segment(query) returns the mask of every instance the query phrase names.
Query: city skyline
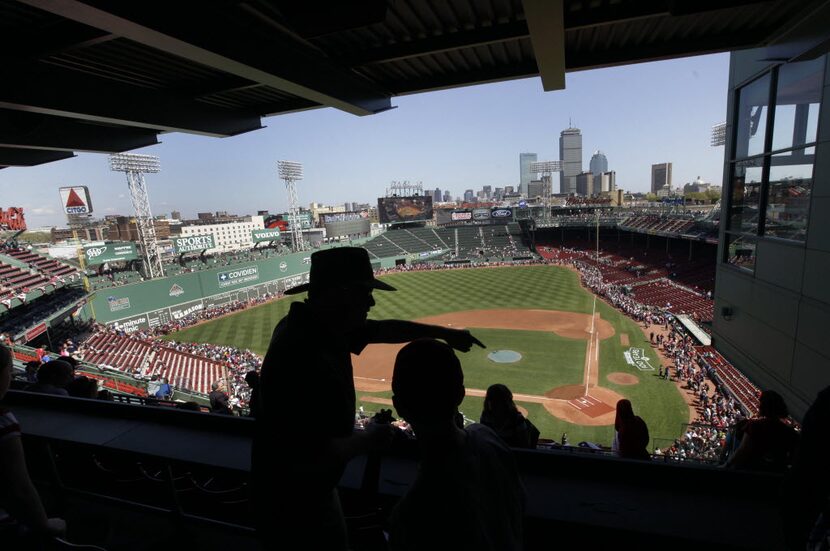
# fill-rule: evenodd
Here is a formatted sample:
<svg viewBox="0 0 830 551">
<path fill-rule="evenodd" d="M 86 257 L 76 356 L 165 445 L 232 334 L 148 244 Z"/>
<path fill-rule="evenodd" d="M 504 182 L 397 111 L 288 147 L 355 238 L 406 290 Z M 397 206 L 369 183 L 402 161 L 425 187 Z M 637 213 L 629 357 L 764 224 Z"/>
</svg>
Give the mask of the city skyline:
<svg viewBox="0 0 830 551">
<path fill-rule="evenodd" d="M 618 188 L 641 193 L 649 190 L 652 164 L 670 159 L 674 164 L 674 182 L 681 185 L 698 177 L 719 184 L 722 178 L 723 149 L 709 147 L 710 126 L 725 119 L 728 55 L 722 54 L 567 74 L 567 90 L 543 94 L 538 77 L 394 98 L 397 109 L 374 116 L 356 117 L 330 109 L 309 111 L 265 119 L 266 129 L 224 139 L 178 134 L 161 135 L 162 144 L 134 151 L 161 157 L 161 173 L 146 177 L 154 215 L 177 211 L 190 219 L 196 212 L 223 210 L 249 215 L 261 209 L 284 213 L 287 207 L 284 187 L 276 175 L 276 160 L 289 158 L 304 163 L 306 179 L 298 185 L 300 203 L 343 204 L 349 202 L 374 203 L 392 180 L 423 181 L 425 188 L 451 190 L 454 198 L 469 188 L 519 186 L 516 158 L 521 152 L 535 151 L 541 161 L 557 159 L 559 132 L 568 126 L 569 118 L 582 130 L 584 152 L 602 150 L 613 162 Z M 67 185 L 89 185 L 97 216 L 132 213 L 124 177 L 109 171 L 105 154 L 80 154 L 75 158 L 30 168 L 9 168 L 0 171 L 0 206 L 23 206 L 30 227 L 65 224 L 56 188 Z"/>
</svg>

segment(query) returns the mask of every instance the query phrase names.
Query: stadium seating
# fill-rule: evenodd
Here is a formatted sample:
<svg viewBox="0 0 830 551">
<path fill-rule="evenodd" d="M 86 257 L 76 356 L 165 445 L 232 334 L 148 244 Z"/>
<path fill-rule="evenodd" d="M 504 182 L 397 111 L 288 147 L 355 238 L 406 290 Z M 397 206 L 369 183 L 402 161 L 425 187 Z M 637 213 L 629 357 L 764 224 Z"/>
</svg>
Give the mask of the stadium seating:
<svg viewBox="0 0 830 551">
<path fill-rule="evenodd" d="M 160 348 L 152 344 L 135 338 L 123 336 L 112 333 L 96 333 L 85 344 L 84 361 L 106 367 L 144 377 L 156 375 L 167 378 L 172 386 L 178 389 L 194 392 L 205 395 L 209 393 L 211 384 L 223 377 L 224 369 L 221 363 L 170 348 Z"/>
<path fill-rule="evenodd" d="M 21 248 L 13 248 L 2 251 L 6 254 L 26 264 L 49 277 L 63 277 L 70 276 L 78 272 L 74 267 L 54 259 L 48 258 Z"/>
<path fill-rule="evenodd" d="M 705 356 L 705 361 L 714 369 L 719 379 L 741 403 L 747 410 L 753 416 L 758 415 L 759 405 L 760 390 L 753 384 L 740 372 L 733 366 L 711 346 L 702 346 L 697 348 L 698 356 Z"/>
</svg>

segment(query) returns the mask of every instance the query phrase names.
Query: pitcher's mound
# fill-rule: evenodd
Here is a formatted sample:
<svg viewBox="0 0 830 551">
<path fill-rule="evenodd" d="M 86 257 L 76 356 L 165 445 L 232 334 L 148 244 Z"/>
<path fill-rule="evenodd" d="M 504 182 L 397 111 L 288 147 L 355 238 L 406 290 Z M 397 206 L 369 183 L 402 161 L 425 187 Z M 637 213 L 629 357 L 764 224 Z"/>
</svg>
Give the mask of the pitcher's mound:
<svg viewBox="0 0 830 551">
<path fill-rule="evenodd" d="M 615 372 L 608 375 L 607 378 L 610 382 L 621 385 L 632 385 L 639 384 L 639 379 L 634 375 L 628 373 L 620 372 Z"/>
</svg>

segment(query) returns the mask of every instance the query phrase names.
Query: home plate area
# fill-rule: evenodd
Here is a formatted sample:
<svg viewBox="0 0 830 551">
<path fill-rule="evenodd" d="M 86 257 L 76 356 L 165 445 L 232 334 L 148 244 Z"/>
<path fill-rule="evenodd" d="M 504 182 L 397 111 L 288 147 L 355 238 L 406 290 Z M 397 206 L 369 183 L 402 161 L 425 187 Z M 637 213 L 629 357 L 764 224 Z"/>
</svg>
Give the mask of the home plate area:
<svg viewBox="0 0 830 551">
<path fill-rule="evenodd" d="M 567 401 L 569 404 L 578 410 L 590 417 L 598 417 L 601 415 L 614 411 L 615 408 L 594 397 L 588 396 L 584 396 Z"/>
</svg>

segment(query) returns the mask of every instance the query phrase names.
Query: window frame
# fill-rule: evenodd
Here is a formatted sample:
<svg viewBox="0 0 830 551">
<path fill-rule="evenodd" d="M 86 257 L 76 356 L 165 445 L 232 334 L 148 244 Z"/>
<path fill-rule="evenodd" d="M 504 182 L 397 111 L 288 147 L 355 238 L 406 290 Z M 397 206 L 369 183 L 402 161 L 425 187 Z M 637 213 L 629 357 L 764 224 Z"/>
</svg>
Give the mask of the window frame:
<svg viewBox="0 0 830 551">
<path fill-rule="evenodd" d="M 757 251 L 753 268 L 743 267 L 730 263 L 728 242 L 740 237 L 748 237 L 754 239 L 757 246 L 762 240 L 767 240 L 804 248 L 809 238 L 809 217 L 810 207 L 807 208 L 808 218 L 803 240 L 767 235 L 766 230 L 770 188 L 769 180 L 772 157 L 794 151 L 814 148 L 813 167 L 811 182 L 810 205 L 812 201 L 812 184 L 814 184 L 815 160 L 818 150 L 819 135 L 817 131 L 813 141 L 772 150 L 775 133 L 775 114 L 778 102 L 778 93 L 779 73 L 786 63 L 779 63 L 756 75 L 735 87 L 732 102 L 732 126 L 727 160 L 729 193 L 723 197 L 721 218 L 724 228 L 723 252 L 720 260 L 722 264 L 745 273 L 754 273 L 757 262 Z M 741 157 L 737 157 L 738 145 L 741 91 L 769 75 L 769 85 L 763 152 Z M 755 233 L 732 229 L 732 217 L 735 175 L 739 163 L 760 158 L 762 168 L 758 209 L 759 219 Z M 823 59 L 820 82 L 825 82 L 827 67 L 827 53 L 819 57 Z M 820 122 L 824 107 L 824 94 L 822 89 L 817 118 Z"/>
</svg>

